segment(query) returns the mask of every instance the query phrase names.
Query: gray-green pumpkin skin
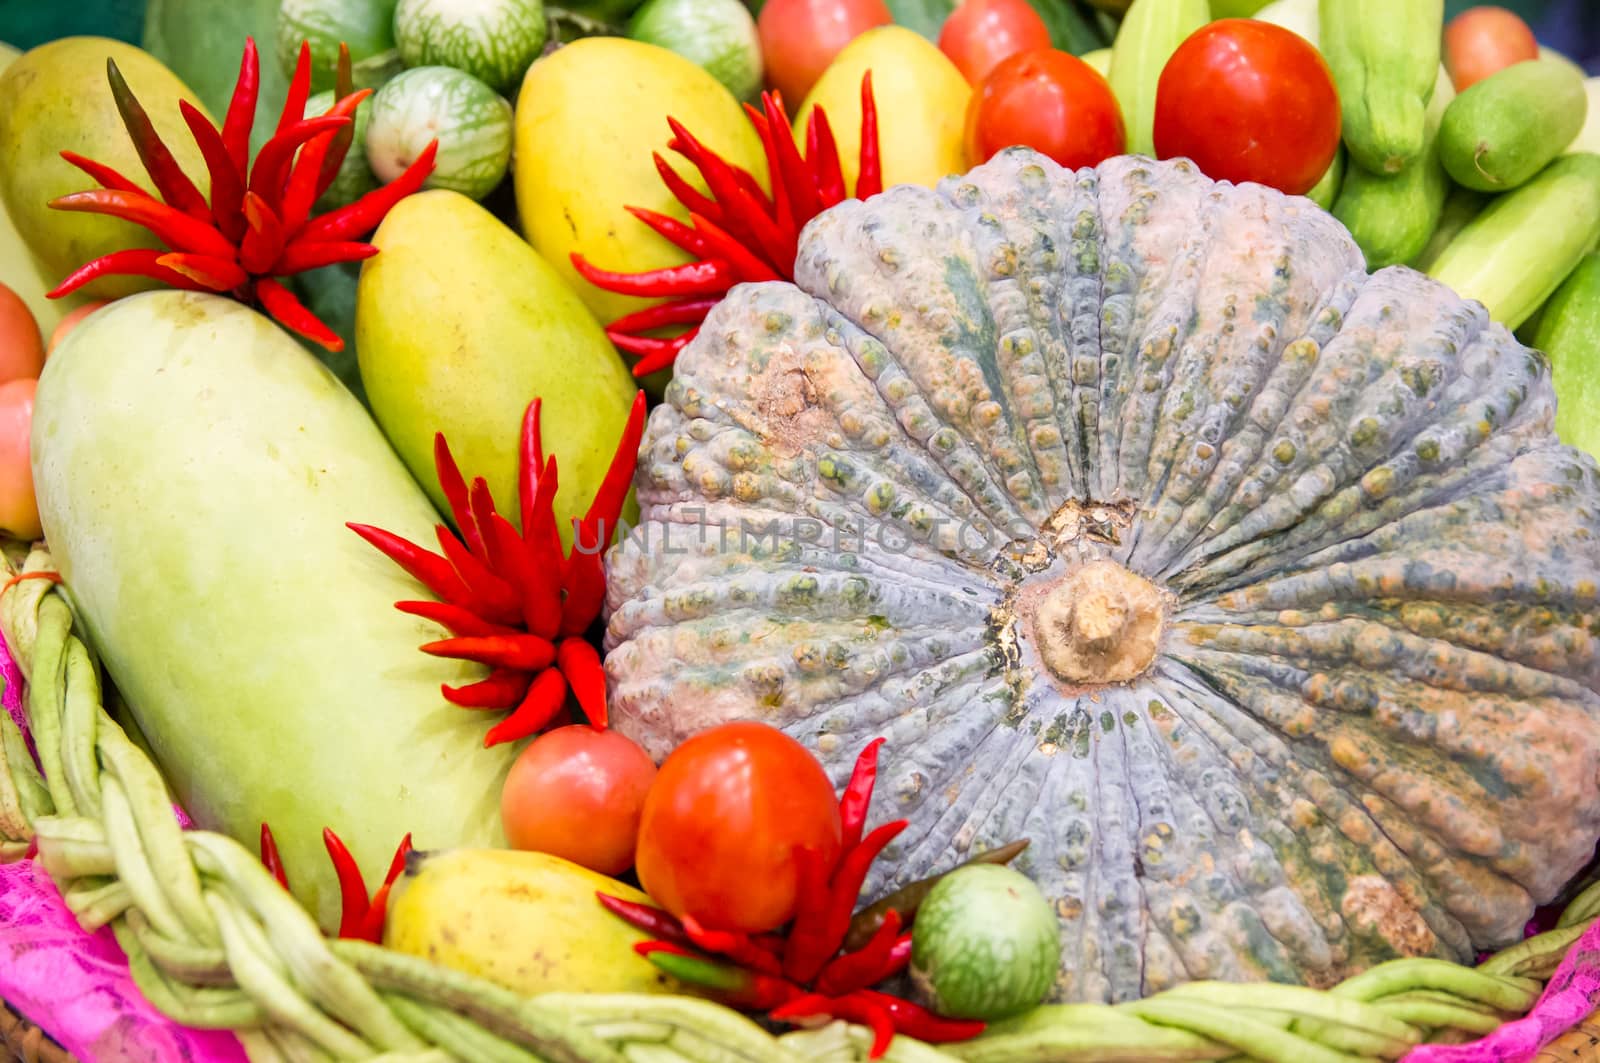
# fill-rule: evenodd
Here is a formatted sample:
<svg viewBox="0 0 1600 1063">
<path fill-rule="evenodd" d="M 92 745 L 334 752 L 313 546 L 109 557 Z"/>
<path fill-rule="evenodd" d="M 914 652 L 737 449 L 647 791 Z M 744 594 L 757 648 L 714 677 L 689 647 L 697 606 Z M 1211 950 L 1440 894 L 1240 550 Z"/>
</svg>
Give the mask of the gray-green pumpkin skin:
<svg viewBox="0 0 1600 1063">
<path fill-rule="evenodd" d="M 993 1021 L 1007 1018 L 1034 1007 L 1046 997 L 1055 979 L 1061 946 L 1057 914 L 1029 878 L 1010 867 L 988 864 L 960 868 L 941 878 L 917 910 L 910 972 L 920 995 L 936 1013 L 953 1018 Z"/>
<path fill-rule="evenodd" d="M 528 67 L 538 58 L 545 46 L 548 28 L 542 0 L 399 0 L 395 13 L 395 37 L 402 59 L 408 67 L 441 65 L 457 68 L 477 77 L 497 93 L 508 98 L 515 94 Z"/>
<path fill-rule="evenodd" d="M 410 68 L 389 81 L 372 98 L 372 114 L 363 141 L 367 162 L 379 181 L 394 181 L 435 139 L 439 142 L 434 167 L 422 187 L 449 189 L 478 200 L 492 192 L 506 176 L 510 161 L 513 132 L 511 105 L 485 84 L 464 71 L 442 65 Z"/>
<path fill-rule="evenodd" d="M 1397 955 L 1471 961 L 1475 950 L 1516 942 L 1535 906 L 1553 899 L 1590 859 L 1600 825 L 1600 468 L 1555 438 L 1549 367 L 1473 304 L 1404 266 L 1369 274 L 1346 230 L 1306 199 L 1208 180 L 1187 162 L 1121 157 L 1075 172 L 1019 148 L 932 189 L 905 186 L 819 215 L 801 237 L 794 284 L 740 285 L 710 314 L 648 422 L 635 481 L 642 523 L 608 555 L 607 667 L 613 725 L 659 757 L 688 735 L 733 718 L 764 719 L 811 747 L 841 785 L 863 745 L 887 738 L 870 821 L 910 820 L 865 884 L 872 897 L 1024 836 L 1033 843 L 1015 865 L 1038 884 L 1062 923 L 1057 1001 L 1128 1001 L 1195 978 L 1327 985 Z"/>
</svg>

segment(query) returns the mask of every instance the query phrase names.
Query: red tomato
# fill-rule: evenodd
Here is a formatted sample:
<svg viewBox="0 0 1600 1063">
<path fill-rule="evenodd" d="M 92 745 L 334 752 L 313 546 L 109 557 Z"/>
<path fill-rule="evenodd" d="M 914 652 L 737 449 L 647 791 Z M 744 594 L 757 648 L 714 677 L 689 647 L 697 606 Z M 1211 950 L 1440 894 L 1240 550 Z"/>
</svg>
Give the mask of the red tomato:
<svg viewBox="0 0 1600 1063">
<path fill-rule="evenodd" d="M 1046 48 L 1019 53 L 1000 62 L 974 91 L 967 109 L 966 142 L 970 161 L 976 165 L 1003 149 L 1017 144 L 1032 147 L 1068 168 L 1091 167 L 1125 150 L 1126 136 L 1121 110 L 1106 79 L 1086 63 L 1070 54 Z"/>
<path fill-rule="evenodd" d="M 768 85 L 780 92 L 791 114 L 798 108 L 806 94 L 839 52 L 854 38 L 869 29 L 891 23 L 892 17 L 883 0 L 769 0 L 761 9 L 757 23 Z"/>
<path fill-rule="evenodd" d="M 1302 194 L 1314 187 L 1333 160 L 1340 138 L 1340 107 L 1331 72 L 1318 50 L 1292 31 L 1250 18 L 1210 22 L 1183 42 L 1160 74 L 1155 105 L 1153 139 L 1158 158 L 1188 157 L 1212 179 L 1265 184 L 1291 194 Z"/>
<path fill-rule="evenodd" d="M 44 348 L 39 326 L 21 297 L 4 284 L 0 284 L 0 383 L 18 379 L 35 378 L 40 374 L 44 361 Z"/>
<path fill-rule="evenodd" d="M 940 33 L 939 46 L 972 85 L 978 85 L 999 62 L 1019 52 L 1050 48 L 1051 42 L 1049 32 L 1041 17 L 1026 0 L 964 0 L 947 18 Z"/>
<path fill-rule="evenodd" d="M 1513 12 L 1495 6 L 1481 6 L 1466 10 L 1451 20 L 1444 32 L 1444 64 L 1458 93 L 1475 83 L 1513 64 L 1539 58 L 1539 45 L 1529 26 Z"/>
<path fill-rule="evenodd" d="M 23 378 L 0 385 L 0 532 L 24 541 L 39 539 L 42 533 L 31 471 L 29 441 L 34 400 L 37 384 L 36 380 Z"/>
<path fill-rule="evenodd" d="M 512 848 L 549 853 L 610 876 L 632 867 L 643 802 L 657 773 L 654 763 L 640 747 L 614 730 L 599 731 L 585 724 L 556 728 L 534 739 L 517 758 L 509 772 L 502 794 L 502 821 Z"/>
<path fill-rule="evenodd" d="M 753 722 L 736 722 L 709 729 L 687 740 L 665 760 L 645 802 L 637 855 L 637 870 L 643 888 L 658 904 L 679 917 L 687 914 L 714 928 L 755 933 L 774 929 L 794 916 L 799 890 L 797 852 L 813 848 L 828 868 L 838 859 L 842 841 L 838 799 L 820 763 L 799 743 L 771 726 Z"/>
</svg>

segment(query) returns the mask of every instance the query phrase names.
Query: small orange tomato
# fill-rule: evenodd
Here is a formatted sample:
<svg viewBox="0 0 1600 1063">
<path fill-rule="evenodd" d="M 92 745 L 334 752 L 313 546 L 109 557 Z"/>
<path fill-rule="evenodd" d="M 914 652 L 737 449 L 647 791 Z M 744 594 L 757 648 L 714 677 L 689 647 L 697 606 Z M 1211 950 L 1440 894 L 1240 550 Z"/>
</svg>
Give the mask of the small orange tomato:
<svg viewBox="0 0 1600 1063">
<path fill-rule="evenodd" d="M 88 316 L 96 310 L 108 304 L 106 300 L 96 300 L 85 304 L 71 311 L 60 320 L 50 336 L 46 354 L 51 355 L 70 332 Z"/>
<path fill-rule="evenodd" d="M 25 301 L 6 285 L 0 283 L 0 384 L 14 380 L 38 377 L 43 365 L 44 352 L 40 330 Z"/>
<path fill-rule="evenodd" d="M 0 532 L 27 542 L 43 536 L 31 472 L 29 438 L 37 382 L 29 377 L 0 384 Z"/>
<path fill-rule="evenodd" d="M 1539 58 L 1539 46 L 1534 34 L 1527 24 L 1513 12 L 1494 6 L 1479 6 L 1464 11 L 1451 20 L 1444 32 L 1443 61 L 1454 87 L 1459 92 L 1511 65 Z"/>
<path fill-rule="evenodd" d="M 1019 52 L 1051 47 L 1051 41 L 1048 29 L 1037 11 L 1025 0 L 963 0 L 946 19 L 940 33 L 939 46 L 972 85 L 978 85 L 999 62 Z"/>
<path fill-rule="evenodd" d="M 597 730 L 585 724 L 557 728 L 534 739 L 515 760 L 503 788 L 501 814 L 507 838 L 513 848 L 547 853 L 607 875 L 618 875 L 633 865 L 642 807 L 657 771 L 653 761 L 639 746 L 614 730 Z"/>
<path fill-rule="evenodd" d="M 842 827 L 837 798 L 823 766 L 804 746 L 775 727 L 742 720 L 702 731 L 681 744 L 664 762 L 647 799 L 638 837 L 637 872 L 645 891 L 662 907 L 680 918 L 688 914 L 711 928 L 754 933 L 775 929 L 794 916 L 799 898 L 802 852 L 809 849 L 824 868 L 833 868 L 842 847 Z"/>
<path fill-rule="evenodd" d="M 998 62 L 970 97 L 966 119 L 966 141 L 969 159 L 974 164 L 985 161 L 1004 148 L 1016 145 L 1031 147 L 1067 168 L 1091 167 L 1125 150 L 1126 138 L 1122 112 L 1106 79 L 1080 58 L 1046 47 L 1018 53 Z"/>
</svg>

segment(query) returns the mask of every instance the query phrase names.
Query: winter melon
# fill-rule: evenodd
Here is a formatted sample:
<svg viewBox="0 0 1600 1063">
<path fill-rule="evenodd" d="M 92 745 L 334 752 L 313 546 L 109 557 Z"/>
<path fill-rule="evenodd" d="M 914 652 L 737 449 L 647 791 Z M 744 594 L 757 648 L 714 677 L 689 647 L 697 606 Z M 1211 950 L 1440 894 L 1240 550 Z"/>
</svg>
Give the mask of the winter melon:
<svg viewBox="0 0 1600 1063">
<path fill-rule="evenodd" d="M 497 802 L 515 747 L 482 748 L 488 720 L 445 703 L 439 685 L 474 681 L 483 672 L 417 652 L 441 630 L 393 609 L 393 602 L 426 596 L 426 590 L 346 527 L 350 520 L 374 524 L 417 542 L 429 542 L 437 515 L 363 408 L 312 355 L 265 317 L 230 299 L 168 290 L 130 296 L 96 312 L 71 332 L 46 364 L 35 406 L 32 447 L 34 477 L 47 538 L 87 630 L 182 804 L 197 822 L 255 847 L 263 821 L 274 830 L 295 891 L 325 928 L 336 926 L 340 901 L 320 832 L 334 828 L 360 862 L 369 883 L 381 877 L 400 838 L 411 831 L 417 846 L 503 845 Z"/>
</svg>

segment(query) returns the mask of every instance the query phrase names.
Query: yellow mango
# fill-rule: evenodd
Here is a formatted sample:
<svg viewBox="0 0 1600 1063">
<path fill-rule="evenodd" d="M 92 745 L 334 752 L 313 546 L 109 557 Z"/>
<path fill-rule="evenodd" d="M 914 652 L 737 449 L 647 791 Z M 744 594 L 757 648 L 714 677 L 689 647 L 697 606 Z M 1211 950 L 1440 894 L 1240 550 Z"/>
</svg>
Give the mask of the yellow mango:
<svg viewBox="0 0 1600 1063">
<path fill-rule="evenodd" d="M 932 43 L 906 27 L 890 25 L 872 29 L 857 37 L 839 53 L 803 101 L 793 127 L 801 145 L 812 108 L 822 105 L 838 143 L 847 187 L 854 189 L 857 173 L 861 122 L 860 89 L 863 74 L 870 69 L 877 113 L 884 187 L 905 183 L 931 186 L 946 175 L 965 172 L 969 168 L 964 143 L 965 113 L 972 90 L 956 66 Z"/>
<path fill-rule="evenodd" d="M 638 903 L 652 903 L 646 895 L 627 885 L 554 856 L 526 851 L 468 849 L 412 855 L 390 898 L 384 945 L 528 995 L 554 991 L 598 993 L 682 993 L 685 988 L 633 951 L 633 945 L 650 937 L 601 907 L 597 891 Z"/>
<path fill-rule="evenodd" d="M 686 263 L 690 257 L 626 212 L 627 206 L 644 207 L 687 221 L 687 213 L 662 182 L 651 158 L 657 152 L 701 191 L 705 190 L 696 168 L 665 146 L 672 137 L 666 118 L 678 119 L 694 137 L 732 164 L 747 169 L 766 187 L 765 156 L 756 132 L 737 100 L 702 67 L 662 47 L 616 37 L 593 37 L 576 41 L 535 62 L 524 79 L 515 111 L 514 180 L 521 225 L 527 239 L 577 292 L 602 323 L 661 301 L 614 294 L 587 283 L 571 264 L 570 255 L 578 252 L 597 267 L 628 273 Z"/>
<path fill-rule="evenodd" d="M 19 235 L 54 283 L 98 256 L 127 248 L 161 248 L 156 236 L 133 223 L 100 215 L 53 210 L 48 204 L 57 197 L 99 187 L 96 182 L 59 156 L 66 149 L 114 168 L 148 190 L 154 192 L 116 106 L 107 78 L 107 59 L 113 59 L 179 164 L 204 194 L 208 190 L 207 169 L 178 108 L 180 98 L 200 108 L 198 97 L 158 60 L 134 45 L 99 37 L 72 37 L 49 42 L 21 55 L 0 74 L 0 200 Z M 128 277 L 104 277 L 81 289 L 86 296 L 113 298 L 160 285 L 156 282 Z"/>
</svg>

